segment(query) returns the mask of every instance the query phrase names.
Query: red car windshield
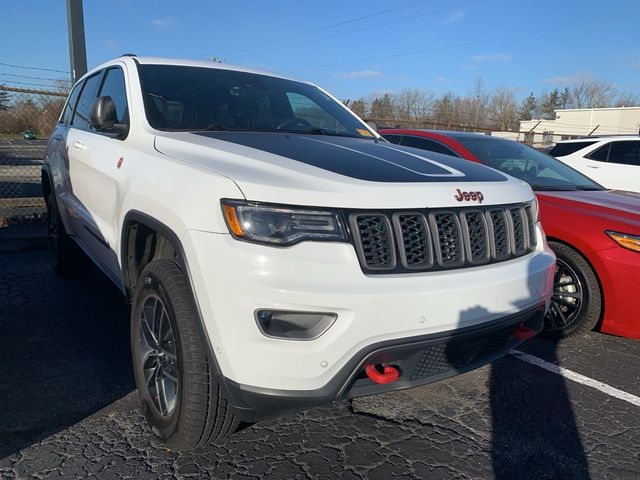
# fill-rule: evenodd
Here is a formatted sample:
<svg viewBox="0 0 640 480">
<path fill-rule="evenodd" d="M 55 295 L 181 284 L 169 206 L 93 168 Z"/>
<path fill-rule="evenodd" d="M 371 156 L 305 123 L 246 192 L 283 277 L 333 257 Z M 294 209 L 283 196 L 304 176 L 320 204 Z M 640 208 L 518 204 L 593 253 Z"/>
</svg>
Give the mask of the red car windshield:
<svg viewBox="0 0 640 480">
<path fill-rule="evenodd" d="M 529 146 L 513 141 L 480 135 L 476 136 L 465 135 L 467 136 L 455 136 L 456 140 L 474 154 L 482 163 L 525 181 L 531 185 L 532 189 L 540 191 L 549 190 L 604 190 L 602 186 L 558 160 Z"/>
</svg>

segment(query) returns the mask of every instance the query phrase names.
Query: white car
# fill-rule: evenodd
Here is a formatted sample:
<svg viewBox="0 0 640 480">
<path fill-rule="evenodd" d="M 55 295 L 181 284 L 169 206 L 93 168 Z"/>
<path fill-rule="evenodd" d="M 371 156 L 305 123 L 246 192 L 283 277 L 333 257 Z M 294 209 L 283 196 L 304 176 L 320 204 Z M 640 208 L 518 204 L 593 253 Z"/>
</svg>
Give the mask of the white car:
<svg viewBox="0 0 640 480">
<path fill-rule="evenodd" d="M 548 153 L 562 161 L 609 189 L 633 191 L 640 192 L 640 136 L 631 136 L 589 137 L 558 142 Z"/>
<path fill-rule="evenodd" d="M 74 86 L 47 149 L 42 176 L 54 266 L 59 273 L 74 273 L 82 262 L 79 246 L 132 301 L 131 336 L 134 373 L 144 413 L 154 433 L 171 448 L 186 450 L 223 439 L 241 424 L 330 401 L 426 384 L 485 364 L 540 331 L 552 290 L 555 260 L 538 221 L 537 205 L 528 184 L 472 162 L 387 143 L 332 96 L 312 84 L 215 63 L 123 56 L 93 69 Z"/>
</svg>

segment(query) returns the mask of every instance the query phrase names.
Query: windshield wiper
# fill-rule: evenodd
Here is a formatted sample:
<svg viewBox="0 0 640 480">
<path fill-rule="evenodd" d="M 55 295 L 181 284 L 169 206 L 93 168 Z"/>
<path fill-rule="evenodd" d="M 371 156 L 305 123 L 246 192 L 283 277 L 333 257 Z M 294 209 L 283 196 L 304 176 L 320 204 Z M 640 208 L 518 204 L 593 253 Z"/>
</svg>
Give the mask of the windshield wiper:
<svg viewBox="0 0 640 480">
<path fill-rule="evenodd" d="M 586 185 L 576 185 L 575 188 L 579 190 L 586 191 L 597 191 L 604 190 L 604 188 L 598 186 Z"/>
<path fill-rule="evenodd" d="M 220 124 L 212 124 L 205 128 L 206 131 L 227 131 L 230 130 L 226 127 Z"/>
<path fill-rule="evenodd" d="M 538 184 L 530 184 L 531 188 L 535 191 L 572 191 L 576 189 L 575 186 L 553 186 Z"/>
</svg>

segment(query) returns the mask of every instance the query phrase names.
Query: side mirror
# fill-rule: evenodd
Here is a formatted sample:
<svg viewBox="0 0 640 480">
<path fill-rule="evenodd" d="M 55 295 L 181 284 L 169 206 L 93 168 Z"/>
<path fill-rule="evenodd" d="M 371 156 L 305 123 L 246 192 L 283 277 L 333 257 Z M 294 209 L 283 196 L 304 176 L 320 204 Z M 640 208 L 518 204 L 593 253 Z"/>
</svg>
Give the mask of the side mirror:
<svg viewBox="0 0 640 480">
<path fill-rule="evenodd" d="M 102 96 L 95 99 L 92 104 L 90 112 L 90 122 L 93 128 L 100 132 L 111 133 L 115 133 L 119 136 L 126 132 L 129 125 L 117 123 L 117 117 L 115 105 L 112 98 L 109 96 Z"/>
</svg>

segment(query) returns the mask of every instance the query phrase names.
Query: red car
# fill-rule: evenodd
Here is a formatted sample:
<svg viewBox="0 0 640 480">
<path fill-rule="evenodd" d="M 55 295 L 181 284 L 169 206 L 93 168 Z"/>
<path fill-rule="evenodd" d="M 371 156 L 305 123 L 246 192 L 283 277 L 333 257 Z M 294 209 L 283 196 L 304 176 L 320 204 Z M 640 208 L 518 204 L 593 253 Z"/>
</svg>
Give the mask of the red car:
<svg viewBox="0 0 640 480">
<path fill-rule="evenodd" d="M 379 133 L 392 143 L 459 157 L 484 164 L 502 171 L 529 183 L 537 195 L 541 221 L 549 243 L 557 257 L 554 293 L 542 335 L 556 338 L 597 328 L 603 332 L 633 338 L 640 338 L 640 295 L 638 289 L 640 282 L 640 194 L 623 191 L 608 190 L 554 158 L 517 142 L 474 133 L 430 131 L 407 129 L 382 129 Z"/>
</svg>

